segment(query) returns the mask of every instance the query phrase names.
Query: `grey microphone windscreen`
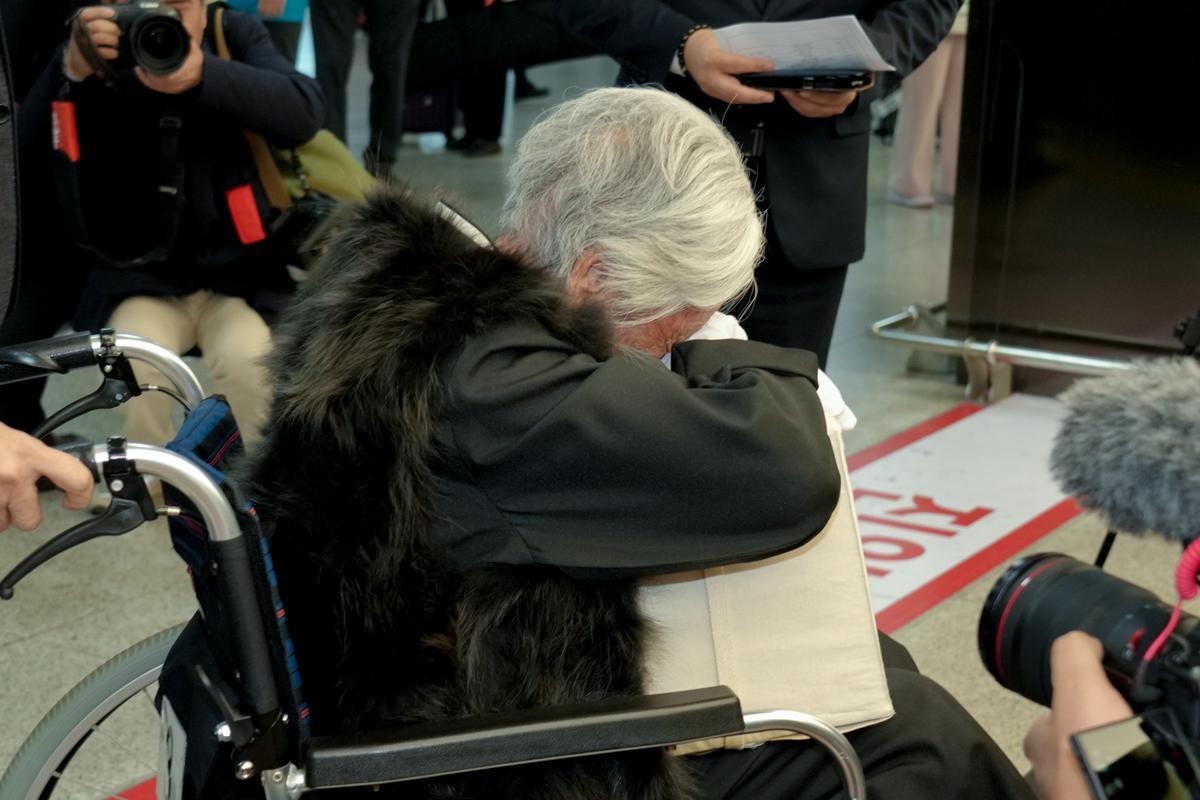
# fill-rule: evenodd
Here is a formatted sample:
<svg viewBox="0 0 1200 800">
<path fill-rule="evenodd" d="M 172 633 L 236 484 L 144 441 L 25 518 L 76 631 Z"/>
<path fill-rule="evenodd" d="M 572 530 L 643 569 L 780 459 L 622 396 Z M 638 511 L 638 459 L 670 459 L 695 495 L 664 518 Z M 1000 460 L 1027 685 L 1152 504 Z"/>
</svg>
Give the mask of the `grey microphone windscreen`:
<svg viewBox="0 0 1200 800">
<path fill-rule="evenodd" d="M 1200 363 L 1193 359 L 1163 359 L 1136 364 L 1132 369 L 1105 377 L 1080 381 L 1062 395 L 1068 413 L 1056 439 L 1051 458 L 1051 468 L 1062 489 L 1084 507 L 1106 514 L 1115 530 L 1137 534 L 1155 532 L 1174 540 L 1185 541 L 1200 535 Z"/>
</svg>

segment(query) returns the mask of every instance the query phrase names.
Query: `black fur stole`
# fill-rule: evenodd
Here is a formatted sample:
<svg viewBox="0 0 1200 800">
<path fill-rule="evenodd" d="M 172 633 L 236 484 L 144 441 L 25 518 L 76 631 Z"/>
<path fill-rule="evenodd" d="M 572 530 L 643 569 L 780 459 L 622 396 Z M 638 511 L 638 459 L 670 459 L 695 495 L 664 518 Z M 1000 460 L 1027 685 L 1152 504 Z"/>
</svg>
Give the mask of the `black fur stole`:
<svg viewBox="0 0 1200 800">
<path fill-rule="evenodd" d="M 546 274 L 506 255 L 474 245 L 427 206 L 406 193 L 390 189 L 343 211 L 325 255 L 278 328 L 270 369 L 276 393 L 265 437 L 241 476 L 271 541 L 316 734 L 640 693 L 643 625 L 631 581 L 576 581 L 549 569 L 483 567 L 461 574 L 448 567 L 429 544 L 436 478 L 442 457 L 434 430 L 444 398 L 443 372 L 464 341 L 508 320 L 529 320 L 600 359 L 611 352 L 609 330 L 598 311 L 567 307 L 562 291 Z M 496 798 L 506 800 L 677 800 L 688 795 L 683 766 L 657 750 L 560 764 L 519 767 L 471 777 L 389 787 L 384 796 L 411 798 Z"/>
</svg>

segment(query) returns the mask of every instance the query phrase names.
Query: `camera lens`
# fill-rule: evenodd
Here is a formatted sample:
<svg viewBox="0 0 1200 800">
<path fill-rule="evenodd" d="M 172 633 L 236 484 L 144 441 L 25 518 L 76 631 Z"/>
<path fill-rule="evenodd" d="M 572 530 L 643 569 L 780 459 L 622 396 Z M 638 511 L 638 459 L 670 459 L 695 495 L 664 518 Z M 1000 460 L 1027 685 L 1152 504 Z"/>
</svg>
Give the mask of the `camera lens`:
<svg viewBox="0 0 1200 800">
<path fill-rule="evenodd" d="M 153 74 L 169 74 L 179 69 L 187 58 L 190 41 L 189 35 L 179 20 L 168 16 L 155 15 L 139 21 L 130 33 L 130 48 L 135 61 L 145 70 Z"/>
<path fill-rule="evenodd" d="M 1014 563 L 1000 578 L 990 592 L 981 615 L 978 634 L 981 658 L 989 672 L 1004 686 L 1040 704 L 1049 705 L 1051 697 L 1050 650 L 1055 638 L 1076 629 L 1089 633 L 1102 641 L 1110 670 L 1118 670 L 1131 679 L 1138 657 L 1167 623 L 1171 610 L 1149 591 L 1066 555 L 1050 553 L 1030 556 Z"/>
</svg>

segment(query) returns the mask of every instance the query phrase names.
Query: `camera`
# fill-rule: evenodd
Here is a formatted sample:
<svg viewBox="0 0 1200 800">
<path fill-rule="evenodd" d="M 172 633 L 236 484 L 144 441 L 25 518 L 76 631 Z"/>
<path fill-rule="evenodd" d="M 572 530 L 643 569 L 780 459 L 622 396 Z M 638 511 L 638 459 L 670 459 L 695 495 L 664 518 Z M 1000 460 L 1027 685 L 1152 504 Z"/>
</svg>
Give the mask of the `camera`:
<svg viewBox="0 0 1200 800">
<path fill-rule="evenodd" d="M 1059 636 L 1078 629 L 1100 639 L 1105 651 L 1104 665 L 1111 681 L 1135 709 L 1166 705 L 1175 711 L 1190 737 L 1200 739 L 1200 619 L 1184 613 L 1171 638 L 1157 655 L 1143 665 L 1143 655 L 1169 621 L 1173 610 L 1150 591 L 1125 581 L 1098 568 L 1062 554 L 1046 553 L 1025 557 L 1009 567 L 989 593 L 979 620 L 978 638 L 981 657 L 988 671 L 1005 687 L 1047 707 L 1053 694 L 1050 677 L 1050 647 Z"/>
<path fill-rule="evenodd" d="M 1064 554 L 1046 553 L 1025 557 L 1010 566 L 991 589 L 980 617 L 977 640 L 984 665 L 1001 685 L 1041 705 L 1051 705 L 1050 653 L 1053 642 L 1068 631 L 1081 630 L 1097 638 L 1103 644 L 1105 669 L 1112 684 L 1141 716 L 1130 722 L 1140 728 L 1142 740 L 1152 744 L 1154 757 L 1143 763 L 1137 778 L 1112 776 L 1117 765 L 1126 770 L 1138 760 L 1105 756 L 1099 766 L 1086 750 L 1099 734 L 1077 738 L 1074 743 L 1097 797 L 1122 798 L 1169 797 L 1149 790 L 1168 768 L 1196 798 L 1197 763 L 1194 755 L 1200 742 L 1200 630 L 1197 618 L 1184 613 L 1162 649 L 1147 661 L 1143 657 L 1172 617 L 1172 608 L 1147 590 Z"/>
<path fill-rule="evenodd" d="M 111 63 L 114 69 L 129 69 L 135 64 L 152 74 L 163 75 L 172 73 L 180 68 L 188 56 L 190 47 L 190 37 L 177 10 L 156 0 L 143 0 L 126 4 L 118 4 L 110 6 L 115 13 L 112 19 L 122 32 L 118 58 Z"/>
</svg>

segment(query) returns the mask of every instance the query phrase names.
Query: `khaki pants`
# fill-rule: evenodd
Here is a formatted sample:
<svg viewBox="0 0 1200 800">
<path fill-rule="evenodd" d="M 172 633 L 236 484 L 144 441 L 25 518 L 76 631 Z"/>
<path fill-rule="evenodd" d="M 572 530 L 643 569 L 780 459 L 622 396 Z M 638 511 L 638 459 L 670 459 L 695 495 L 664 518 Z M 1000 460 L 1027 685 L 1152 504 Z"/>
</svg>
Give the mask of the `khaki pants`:
<svg viewBox="0 0 1200 800">
<path fill-rule="evenodd" d="M 952 197 L 955 193 L 957 158 L 961 113 L 966 39 L 966 35 L 949 35 L 929 58 L 902 82 L 903 98 L 896 125 L 890 169 L 889 189 L 896 194 L 908 197 L 927 197 L 936 192 Z M 940 160 L 936 187 L 934 183 L 934 164 L 938 138 L 939 120 L 941 136 Z"/>
<path fill-rule="evenodd" d="M 115 310 L 108 324 L 118 332 L 143 336 L 181 355 L 199 345 L 203 362 L 211 377 L 214 391 L 226 396 L 238 421 L 245 441 L 251 444 L 260 438 L 270 396 L 267 374 L 263 361 L 271 346 L 270 330 L 259 314 L 242 299 L 203 291 L 181 297 L 159 297 L 139 296 L 126 299 Z M 179 428 L 172 411 L 179 404 L 162 393 L 152 391 L 121 405 L 126 421 L 126 435 L 129 440 L 161 446 L 173 437 Z M 141 362 L 134 361 L 134 370 L 140 384 L 171 385 L 161 373 Z"/>
</svg>

